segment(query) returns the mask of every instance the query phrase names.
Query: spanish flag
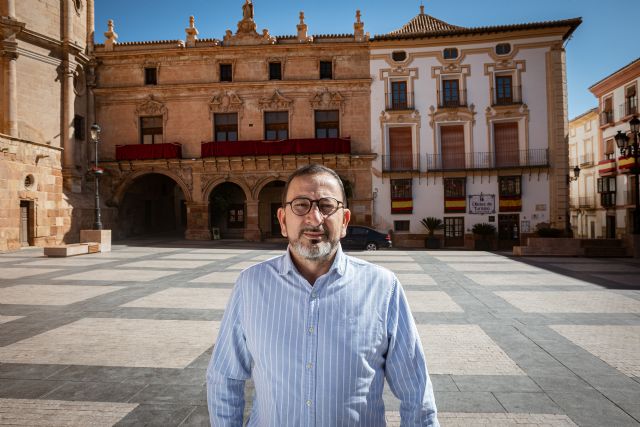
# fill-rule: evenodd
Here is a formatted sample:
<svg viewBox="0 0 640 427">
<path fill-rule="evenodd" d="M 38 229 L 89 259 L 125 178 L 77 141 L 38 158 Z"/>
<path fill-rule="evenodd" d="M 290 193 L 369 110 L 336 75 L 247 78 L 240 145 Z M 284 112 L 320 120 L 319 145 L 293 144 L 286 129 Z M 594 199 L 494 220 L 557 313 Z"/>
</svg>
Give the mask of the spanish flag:
<svg viewBox="0 0 640 427">
<path fill-rule="evenodd" d="M 522 208 L 522 201 L 520 196 L 501 196 L 499 202 L 499 212 L 521 212 Z"/>
<path fill-rule="evenodd" d="M 445 213 L 465 213 L 466 209 L 466 201 L 465 197 L 445 197 Z"/>
<path fill-rule="evenodd" d="M 410 198 L 395 198 L 397 199 L 392 199 L 391 204 L 391 213 L 404 213 L 408 214 L 412 213 L 413 207 L 413 200 Z"/>
</svg>

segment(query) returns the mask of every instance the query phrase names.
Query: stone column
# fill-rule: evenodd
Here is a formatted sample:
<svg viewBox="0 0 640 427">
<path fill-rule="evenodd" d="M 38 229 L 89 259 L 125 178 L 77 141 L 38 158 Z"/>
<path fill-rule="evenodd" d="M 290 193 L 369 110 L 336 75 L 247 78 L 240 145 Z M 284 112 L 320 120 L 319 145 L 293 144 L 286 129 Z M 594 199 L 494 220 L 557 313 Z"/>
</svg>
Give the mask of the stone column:
<svg viewBox="0 0 640 427">
<path fill-rule="evenodd" d="M 207 200 L 206 202 L 187 202 L 187 228 L 185 232 L 185 238 L 189 240 L 211 240 L 211 232 L 209 228 L 209 204 Z"/>
<path fill-rule="evenodd" d="M 87 52 L 90 56 L 93 53 L 95 40 L 94 41 L 95 28 L 94 5 L 94 0 L 87 0 L 87 20 L 86 24 L 87 32 L 86 36 Z"/>
<path fill-rule="evenodd" d="M 261 234 L 259 226 L 259 201 L 246 201 L 245 227 L 244 232 L 244 236 L 245 240 L 252 241 L 261 241 Z"/>
<path fill-rule="evenodd" d="M 5 103 L 4 107 L 5 111 L 6 131 L 11 137 L 19 137 L 18 118 L 18 107 L 17 84 L 17 60 L 18 56 L 17 52 L 10 50 L 9 51 L 5 45 L 4 56 L 3 54 L 6 65 L 5 72 L 5 82 L 7 82 L 5 89 Z"/>
<path fill-rule="evenodd" d="M 8 17 L 13 18 L 15 18 L 15 0 L 6 0 L 7 13 Z"/>
</svg>

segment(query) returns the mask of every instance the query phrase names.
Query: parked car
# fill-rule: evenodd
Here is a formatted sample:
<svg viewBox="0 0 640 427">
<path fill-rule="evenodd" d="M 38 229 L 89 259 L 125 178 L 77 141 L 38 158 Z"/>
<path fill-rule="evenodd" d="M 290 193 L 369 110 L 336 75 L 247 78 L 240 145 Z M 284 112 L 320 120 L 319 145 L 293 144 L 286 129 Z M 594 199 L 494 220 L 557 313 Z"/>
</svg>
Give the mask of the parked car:
<svg viewBox="0 0 640 427">
<path fill-rule="evenodd" d="M 353 249 L 372 250 L 376 250 L 380 248 L 392 248 L 392 242 L 389 234 L 382 233 L 368 227 L 367 226 L 354 226 L 348 226 L 346 236 L 341 239 L 341 243 L 344 248 Z"/>
</svg>

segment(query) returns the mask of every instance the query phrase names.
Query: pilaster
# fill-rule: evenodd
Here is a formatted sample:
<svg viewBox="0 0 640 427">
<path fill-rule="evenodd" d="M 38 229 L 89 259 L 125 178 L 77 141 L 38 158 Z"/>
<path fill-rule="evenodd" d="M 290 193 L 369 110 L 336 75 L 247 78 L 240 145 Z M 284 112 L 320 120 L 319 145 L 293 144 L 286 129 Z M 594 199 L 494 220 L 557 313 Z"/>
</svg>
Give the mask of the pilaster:
<svg viewBox="0 0 640 427">
<path fill-rule="evenodd" d="M 187 228 L 185 232 L 185 238 L 189 240 L 211 240 L 211 231 L 209 227 L 209 204 L 207 200 L 206 202 L 187 202 Z"/>
</svg>

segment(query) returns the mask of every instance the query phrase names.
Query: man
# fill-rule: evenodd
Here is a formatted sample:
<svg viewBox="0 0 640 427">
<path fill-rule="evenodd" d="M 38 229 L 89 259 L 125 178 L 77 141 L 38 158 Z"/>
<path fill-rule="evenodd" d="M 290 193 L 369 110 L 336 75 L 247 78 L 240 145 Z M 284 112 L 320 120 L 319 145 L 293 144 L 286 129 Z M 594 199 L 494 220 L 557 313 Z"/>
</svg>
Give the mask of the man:
<svg viewBox="0 0 640 427">
<path fill-rule="evenodd" d="M 338 175 L 332 170 L 320 165 L 308 165 L 294 172 L 285 186 L 282 207 L 277 211 L 282 233 L 290 241 L 287 253 L 244 270 L 239 276 L 223 318 L 220 331 L 207 372 L 208 401 L 211 425 L 217 427 L 242 425 L 245 380 L 254 377 L 255 395 L 248 425 L 277 427 L 292 426 L 313 426 L 322 427 L 353 426 L 376 427 L 385 425 L 382 391 L 386 379 L 392 391 L 401 401 L 400 411 L 402 426 L 438 426 L 434 397 L 421 344 L 403 289 L 393 273 L 383 268 L 343 254 L 340 243 L 350 219 L 344 188 Z"/>
</svg>

